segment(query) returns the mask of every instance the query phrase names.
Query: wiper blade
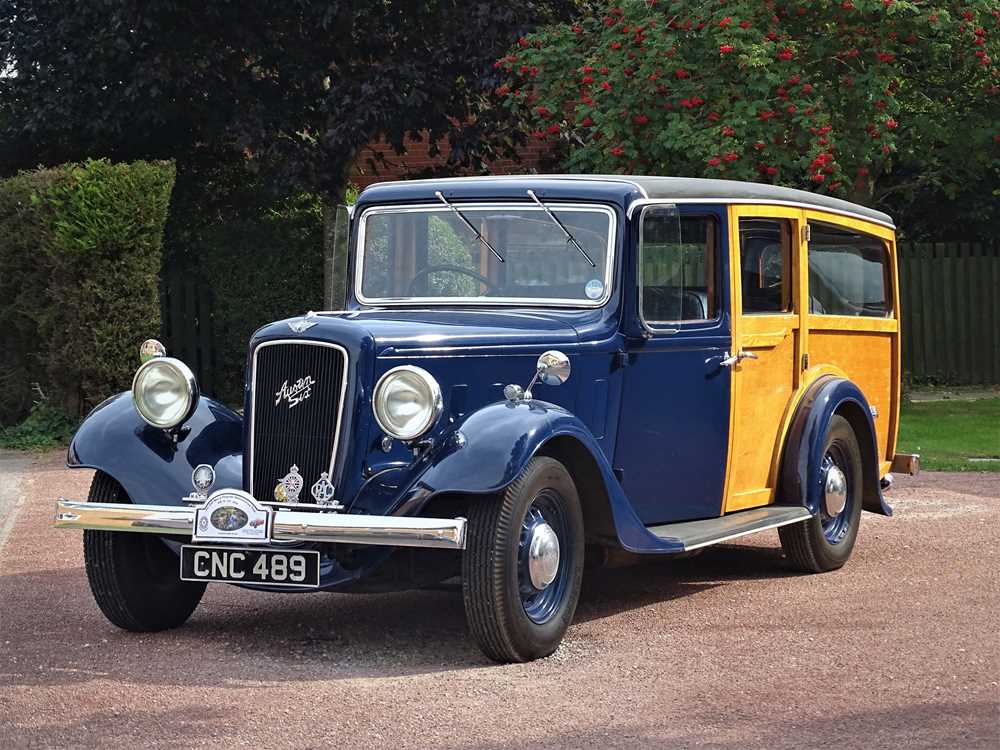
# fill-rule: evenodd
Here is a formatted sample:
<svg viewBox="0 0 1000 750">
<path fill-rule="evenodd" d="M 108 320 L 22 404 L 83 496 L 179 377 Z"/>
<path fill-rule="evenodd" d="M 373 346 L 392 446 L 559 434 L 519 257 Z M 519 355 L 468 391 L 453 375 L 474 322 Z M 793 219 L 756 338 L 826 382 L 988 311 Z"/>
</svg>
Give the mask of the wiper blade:
<svg viewBox="0 0 1000 750">
<path fill-rule="evenodd" d="M 554 214 L 536 195 L 533 190 L 528 189 L 527 193 L 530 198 L 542 208 L 547 215 L 563 232 L 568 242 L 571 242 L 587 260 L 591 266 L 596 268 L 596 264 L 587 252 Z"/>
<path fill-rule="evenodd" d="M 486 246 L 499 261 L 504 264 L 504 259 L 497 250 L 475 227 L 463 213 L 446 199 L 440 191 L 436 191 L 435 196 L 445 205 L 455 213 L 474 234 L 479 241 Z"/>
</svg>

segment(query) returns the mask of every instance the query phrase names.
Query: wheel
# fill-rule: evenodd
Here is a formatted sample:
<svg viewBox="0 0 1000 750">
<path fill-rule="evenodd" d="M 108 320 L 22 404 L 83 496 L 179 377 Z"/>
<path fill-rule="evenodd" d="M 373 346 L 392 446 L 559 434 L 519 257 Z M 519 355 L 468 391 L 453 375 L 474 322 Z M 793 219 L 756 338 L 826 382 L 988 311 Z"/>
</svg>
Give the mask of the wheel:
<svg viewBox="0 0 1000 750">
<path fill-rule="evenodd" d="M 842 567 L 850 556 L 857 537 L 862 507 L 863 467 L 860 449 L 856 436 L 849 422 L 839 415 L 833 415 L 825 439 L 820 475 L 822 486 L 820 513 L 807 521 L 778 528 L 782 547 L 794 566 L 806 572 L 824 572 Z"/>
<path fill-rule="evenodd" d="M 467 544 L 463 560 L 463 595 L 470 631 L 487 657 L 499 662 L 523 662 L 547 656 L 557 649 L 574 615 L 579 596 L 584 562 L 584 533 L 582 513 L 576 486 L 563 464 L 549 457 L 532 458 L 522 473 L 499 498 L 473 500 L 470 505 Z"/>
<path fill-rule="evenodd" d="M 86 572 L 94 599 L 107 619 L 120 628 L 136 632 L 160 631 L 180 626 L 190 617 L 204 594 L 206 584 L 179 580 L 179 560 L 159 537 L 150 534 L 85 530 L 84 535 L 84 555 Z M 109 475 L 98 471 L 93 480 L 88 498 L 88 502 L 128 502 L 129 498 L 122 487 Z"/>
</svg>

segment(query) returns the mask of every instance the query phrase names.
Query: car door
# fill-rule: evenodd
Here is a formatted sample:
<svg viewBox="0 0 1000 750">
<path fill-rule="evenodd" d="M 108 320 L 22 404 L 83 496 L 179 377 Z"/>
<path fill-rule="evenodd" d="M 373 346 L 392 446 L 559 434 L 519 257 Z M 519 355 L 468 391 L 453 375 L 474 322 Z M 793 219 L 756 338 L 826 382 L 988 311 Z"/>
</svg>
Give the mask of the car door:
<svg viewBox="0 0 1000 750">
<path fill-rule="evenodd" d="M 713 517 L 722 513 L 730 414 L 730 370 L 720 364 L 731 344 L 723 281 L 729 271 L 724 246 L 725 214 L 717 207 L 678 206 L 653 204 L 644 207 L 638 221 L 639 244 L 637 263 L 638 310 L 646 336 L 630 338 L 625 354 L 622 403 L 614 466 L 629 500 L 645 524 Z"/>
<path fill-rule="evenodd" d="M 734 351 L 738 359 L 732 364 L 733 404 L 732 435 L 725 511 L 729 512 L 768 504 L 774 500 L 783 431 L 792 397 L 798 388 L 805 342 L 799 301 L 803 293 L 800 247 L 804 213 L 797 209 L 769 206 L 732 206 L 730 210 L 731 278 Z"/>
</svg>

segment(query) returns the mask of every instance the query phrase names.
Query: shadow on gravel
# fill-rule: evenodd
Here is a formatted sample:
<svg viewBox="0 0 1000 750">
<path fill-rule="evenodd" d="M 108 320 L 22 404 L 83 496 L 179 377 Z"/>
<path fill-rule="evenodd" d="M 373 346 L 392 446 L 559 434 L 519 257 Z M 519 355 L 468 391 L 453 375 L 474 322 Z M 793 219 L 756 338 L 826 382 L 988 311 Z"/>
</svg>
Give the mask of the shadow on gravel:
<svg viewBox="0 0 1000 750">
<path fill-rule="evenodd" d="M 54 724 L 37 727 L 20 727 L 10 735 L 6 749 L 27 748 L 88 747 L 115 747 L 174 748 L 198 745 L 208 739 L 240 736 L 243 732 L 235 725 L 233 712 L 220 711 L 216 708 L 203 708 L 196 705 L 188 705 L 181 708 L 163 711 L 107 710 L 90 712 L 77 719 L 63 716 Z M 0 737 L 3 737 L 3 721 L 0 719 Z"/>
<path fill-rule="evenodd" d="M 620 613 L 679 598 L 723 585 L 728 581 L 779 578 L 797 575 L 783 564 L 783 554 L 779 548 L 736 546 L 718 546 L 709 548 L 699 555 L 687 559 L 652 558 L 627 567 L 600 569 L 585 573 L 581 597 L 575 621 L 584 622 L 603 619 Z"/>
<path fill-rule="evenodd" d="M 220 586 L 210 587 L 199 609 L 184 627 L 163 633 L 124 633 L 105 621 L 91 598 L 83 568 L 0 577 L 0 599 L 6 603 L 0 635 L 0 684 L 59 686 L 100 677 L 118 681 L 164 685 L 245 685 L 258 682 L 297 682 L 422 674 L 490 666 L 467 635 L 461 594 L 458 587 L 387 594 L 268 594 Z M 780 549 L 743 547 L 715 548 L 694 559 L 679 561 L 659 560 L 638 566 L 590 571 L 586 574 L 576 622 L 590 622 L 748 578 L 778 578 L 791 574 L 783 567 Z"/>
<path fill-rule="evenodd" d="M 748 750 L 755 748 L 800 750 L 804 748 L 906 748 L 910 750 L 936 750 L 951 748 L 995 750 L 1000 734 L 996 724 L 996 705 L 988 700 L 964 704 L 949 702 L 913 704 L 897 707 L 852 712 L 836 711 L 829 717 L 777 723 L 768 720 L 765 706 L 760 714 L 749 710 L 729 719 L 716 715 L 692 715 L 692 723 L 702 726 L 707 724 L 726 727 L 721 731 L 681 734 L 684 730 L 675 723 L 661 724 L 655 719 L 643 723 L 582 730 L 534 742 L 531 746 L 538 749 L 599 748 L 606 750 L 617 748 L 701 748 L 709 750 Z M 482 750 L 504 750 L 525 747 L 522 738 L 506 743 L 484 743 L 480 741 L 455 747 Z M 721 733 L 729 738 L 716 738 Z"/>
</svg>

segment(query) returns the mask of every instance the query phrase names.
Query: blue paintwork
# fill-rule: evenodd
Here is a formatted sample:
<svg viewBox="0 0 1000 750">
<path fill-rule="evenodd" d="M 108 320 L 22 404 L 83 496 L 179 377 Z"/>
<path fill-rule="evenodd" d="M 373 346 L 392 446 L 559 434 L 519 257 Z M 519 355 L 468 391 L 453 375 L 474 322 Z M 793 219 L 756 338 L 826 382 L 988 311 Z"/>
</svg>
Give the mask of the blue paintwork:
<svg viewBox="0 0 1000 750">
<path fill-rule="evenodd" d="M 806 506 L 814 515 L 819 514 L 824 490 L 822 469 L 824 456 L 824 442 L 831 418 L 839 412 L 850 420 L 855 429 L 864 460 L 865 471 L 862 509 L 891 517 L 892 511 L 881 493 L 878 472 L 876 433 L 868 402 L 858 387 L 846 379 L 829 376 L 816 381 L 801 400 L 786 441 L 782 464 L 783 492 L 788 502 L 798 502 Z"/>
<path fill-rule="evenodd" d="M 729 276 L 727 216 L 724 207 L 679 206 L 681 215 L 714 216 L 718 225 L 717 282 L 721 290 L 719 318 L 715 321 L 684 323 L 672 326 L 670 334 L 655 330 L 648 340 L 637 334 L 627 338 L 627 361 L 614 464 L 622 473 L 624 489 L 644 524 L 654 524 L 704 518 L 721 515 L 727 465 L 724 457 L 728 452 L 731 370 L 720 365 L 732 342 L 728 285 L 722 281 Z M 639 322 L 637 263 L 632 263 L 626 282 L 633 291 L 626 296 L 625 320 Z"/>
<path fill-rule="evenodd" d="M 135 409 L 130 392 L 125 392 L 106 400 L 93 409 L 77 430 L 68 449 L 67 464 L 71 467 L 99 469 L 111 475 L 121 484 L 133 502 L 180 506 L 182 497 L 192 492 L 191 477 L 193 468 L 202 463 L 213 465 L 216 471 L 216 488 L 240 488 L 242 484 L 242 419 L 234 412 L 218 402 L 202 397 L 193 416 L 185 425 L 176 442 L 167 432 L 150 426 L 143 421 Z"/>
<path fill-rule="evenodd" d="M 416 465 L 412 478 L 396 472 L 391 481 L 395 484 L 406 481 L 406 488 L 389 512 L 403 514 L 419 513 L 439 492 L 490 495 L 506 487 L 532 458 L 554 437 L 568 437 L 576 440 L 595 457 L 607 494 L 619 541 L 623 548 L 633 552 L 664 553 L 683 551 L 683 544 L 677 540 L 662 539 L 650 533 L 636 513 L 615 477 L 611 466 L 590 429 L 576 416 L 557 405 L 537 400 L 515 404 L 500 402 L 489 405 L 472 414 L 441 440 L 438 448 Z M 455 430 L 467 437 L 463 447 L 454 439 Z"/>
</svg>

